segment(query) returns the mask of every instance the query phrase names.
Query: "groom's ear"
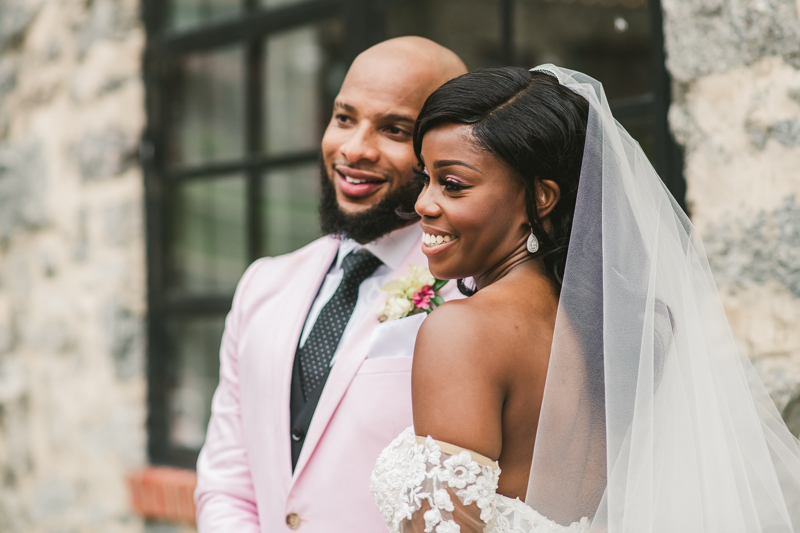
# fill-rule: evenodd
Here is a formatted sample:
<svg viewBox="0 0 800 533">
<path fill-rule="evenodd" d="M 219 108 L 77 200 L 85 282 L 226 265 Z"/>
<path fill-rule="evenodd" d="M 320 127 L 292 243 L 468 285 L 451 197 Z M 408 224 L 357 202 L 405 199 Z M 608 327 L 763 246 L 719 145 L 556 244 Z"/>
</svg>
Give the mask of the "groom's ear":
<svg viewBox="0 0 800 533">
<path fill-rule="evenodd" d="M 539 220 L 544 220 L 552 211 L 560 199 L 560 187 L 555 181 L 549 180 L 544 180 L 536 177 L 534 182 L 536 191 L 536 199 L 537 213 Z"/>
</svg>

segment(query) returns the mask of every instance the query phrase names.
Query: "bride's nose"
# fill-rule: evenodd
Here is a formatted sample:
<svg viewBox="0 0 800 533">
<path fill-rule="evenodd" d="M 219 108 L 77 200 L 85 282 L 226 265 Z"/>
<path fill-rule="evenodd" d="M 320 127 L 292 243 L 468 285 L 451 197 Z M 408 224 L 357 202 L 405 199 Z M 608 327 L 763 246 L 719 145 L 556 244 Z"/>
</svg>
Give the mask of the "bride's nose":
<svg viewBox="0 0 800 533">
<path fill-rule="evenodd" d="M 433 218 L 438 216 L 441 214 L 441 210 L 433 195 L 432 187 L 426 186 L 419 195 L 415 205 L 415 211 L 422 217 Z"/>
</svg>

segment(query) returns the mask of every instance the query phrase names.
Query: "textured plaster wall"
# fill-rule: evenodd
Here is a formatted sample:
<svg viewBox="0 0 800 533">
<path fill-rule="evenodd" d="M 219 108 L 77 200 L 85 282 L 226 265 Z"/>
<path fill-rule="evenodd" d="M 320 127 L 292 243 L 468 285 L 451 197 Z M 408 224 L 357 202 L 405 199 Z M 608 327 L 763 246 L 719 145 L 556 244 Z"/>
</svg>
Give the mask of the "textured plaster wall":
<svg viewBox="0 0 800 533">
<path fill-rule="evenodd" d="M 668 68 L 673 76 L 673 104 L 670 111 L 670 123 L 678 142 L 684 146 L 688 204 L 694 222 L 702 236 L 732 326 L 745 352 L 749 355 L 793 431 L 800 434 L 800 409 L 795 409 L 800 399 L 800 0 L 663 0 Z"/>
<path fill-rule="evenodd" d="M 145 120 L 140 63 L 144 40 L 136 0 L 0 0 L 0 531 L 5 532 L 142 532 L 143 523 L 128 511 L 124 474 L 146 462 L 144 347 L 145 279 L 142 175 L 136 164 L 137 143 Z"/>
</svg>

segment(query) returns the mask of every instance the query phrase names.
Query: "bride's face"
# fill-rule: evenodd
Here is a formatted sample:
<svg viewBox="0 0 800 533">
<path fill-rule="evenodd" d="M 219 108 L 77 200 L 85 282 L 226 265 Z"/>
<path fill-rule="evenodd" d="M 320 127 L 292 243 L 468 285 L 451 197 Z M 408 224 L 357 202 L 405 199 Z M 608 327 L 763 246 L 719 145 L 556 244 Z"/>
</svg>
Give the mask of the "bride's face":
<svg viewBox="0 0 800 533">
<path fill-rule="evenodd" d="M 523 185 L 508 166 L 479 146 L 472 133 L 471 127 L 466 125 L 446 124 L 432 129 L 423 138 L 421 152 L 427 183 L 416 202 L 415 209 L 421 217 L 421 226 L 424 232 L 422 249 L 428 258 L 431 273 L 439 279 L 453 279 L 469 277 L 481 278 L 524 252 L 529 229 L 525 206 Z"/>
</svg>

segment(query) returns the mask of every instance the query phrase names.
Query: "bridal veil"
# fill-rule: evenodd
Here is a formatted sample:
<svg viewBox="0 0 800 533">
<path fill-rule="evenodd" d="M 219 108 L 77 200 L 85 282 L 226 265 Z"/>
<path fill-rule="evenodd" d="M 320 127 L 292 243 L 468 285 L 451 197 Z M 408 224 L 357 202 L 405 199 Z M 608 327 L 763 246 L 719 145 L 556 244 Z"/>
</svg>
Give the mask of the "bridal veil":
<svg viewBox="0 0 800 533">
<path fill-rule="evenodd" d="M 576 207 L 526 503 L 545 516 L 565 525 L 590 516 L 591 531 L 619 533 L 701 533 L 800 532 L 800 447 L 786 427 L 747 358 L 739 354 L 718 295 L 699 236 L 659 178 L 640 147 L 613 118 L 601 84 L 586 75 L 548 64 L 533 69 L 553 76 L 591 104 Z"/>
</svg>

